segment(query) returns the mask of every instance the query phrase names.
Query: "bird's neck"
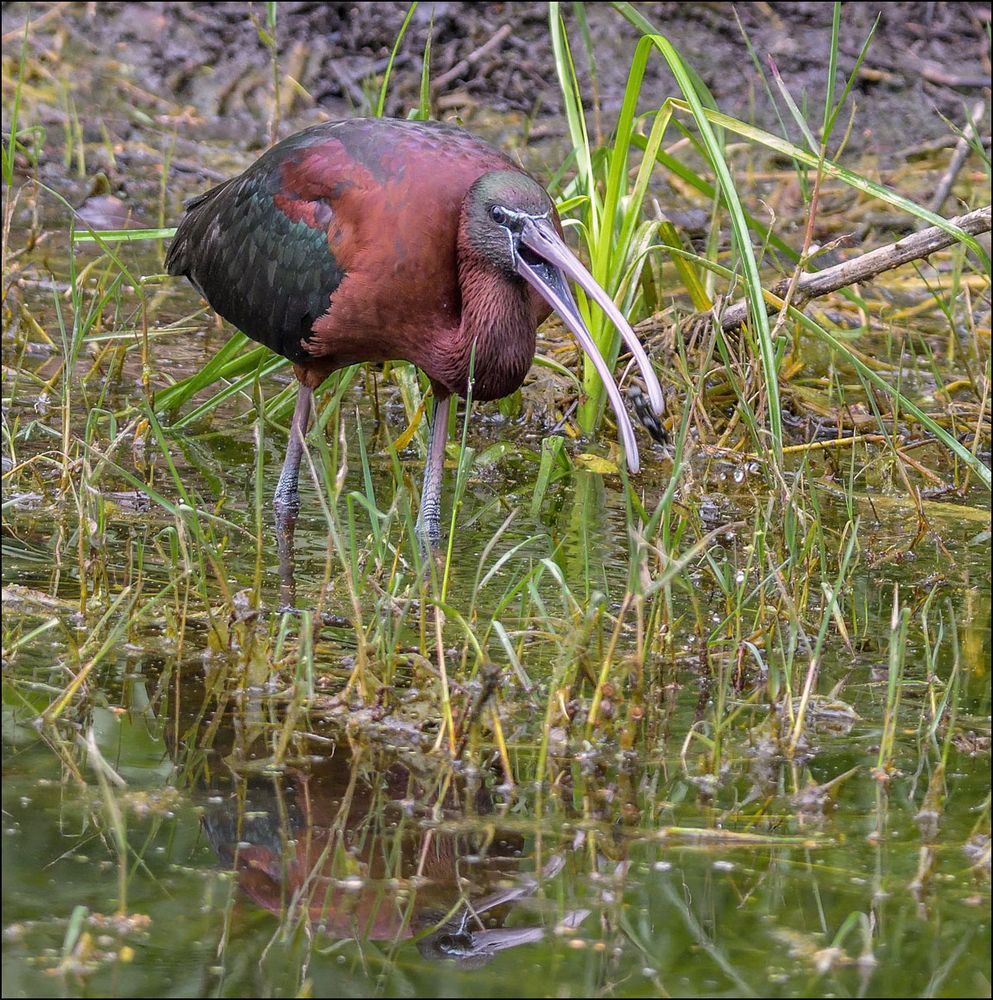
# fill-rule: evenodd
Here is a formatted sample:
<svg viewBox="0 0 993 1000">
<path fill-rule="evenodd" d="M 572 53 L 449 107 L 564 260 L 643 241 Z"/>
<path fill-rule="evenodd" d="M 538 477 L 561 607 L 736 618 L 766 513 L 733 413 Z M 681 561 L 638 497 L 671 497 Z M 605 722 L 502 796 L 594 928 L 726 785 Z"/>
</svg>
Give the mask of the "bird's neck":
<svg viewBox="0 0 993 1000">
<path fill-rule="evenodd" d="M 537 320 L 530 290 L 522 281 L 507 278 L 492 268 L 469 257 L 462 257 L 459 268 L 462 301 L 461 320 L 451 358 L 460 371 L 460 385 L 457 391 L 464 396 L 471 370 L 473 381 L 472 394 L 474 399 L 483 401 L 501 398 L 515 391 L 521 384 L 531 365 L 535 349 Z"/>
</svg>

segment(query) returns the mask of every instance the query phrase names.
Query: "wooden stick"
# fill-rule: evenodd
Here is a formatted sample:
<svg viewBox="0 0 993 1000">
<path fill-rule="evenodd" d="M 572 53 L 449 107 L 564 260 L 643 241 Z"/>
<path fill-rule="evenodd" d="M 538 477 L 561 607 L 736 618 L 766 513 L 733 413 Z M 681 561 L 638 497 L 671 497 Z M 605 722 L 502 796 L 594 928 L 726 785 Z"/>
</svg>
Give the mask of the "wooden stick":
<svg viewBox="0 0 993 1000">
<path fill-rule="evenodd" d="M 912 261 L 926 258 L 932 253 L 958 242 L 956 237 L 940 227 L 931 227 L 842 263 L 817 272 L 803 274 L 797 282 L 792 304 L 796 308 L 801 308 L 810 300 L 840 289 L 872 279 L 879 274 Z M 991 207 L 987 206 L 947 221 L 970 236 L 988 232 L 991 228 Z M 740 300 L 725 310 L 722 316 L 722 327 L 726 332 L 736 329 L 748 318 L 749 306 L 747 300 Z M 771 289 L 771 295 L 781 299 L 790 287 L 791 279 L 787 278 L 781 281 Z M 769 313 L 779 312 L 778 307 L 769 304 Z"/>
<path fill-rule="evenodd" d="M 981 100 L 975 104 L 963 131 L 957 142 L 947 170 L 940 181 L 931 202 L 928 207 L 930 211 L 936 213 L 940 212 L 943 205 L 950 192 L 953 184 L 971 149 L 971 143 L 976 134 L 977 125 L 985 113 L 985 101 Z"/>
<path fill-rule="evenodd" d="M 457 63 L 447 71 L 431 81 L 431 92 L 439 92 L 459 77 L 464 74 L 474 65 L 499 46 L 512 32 L 512 25 L 506 24 L 498 29 L 486 42 Z"/>
</svg>

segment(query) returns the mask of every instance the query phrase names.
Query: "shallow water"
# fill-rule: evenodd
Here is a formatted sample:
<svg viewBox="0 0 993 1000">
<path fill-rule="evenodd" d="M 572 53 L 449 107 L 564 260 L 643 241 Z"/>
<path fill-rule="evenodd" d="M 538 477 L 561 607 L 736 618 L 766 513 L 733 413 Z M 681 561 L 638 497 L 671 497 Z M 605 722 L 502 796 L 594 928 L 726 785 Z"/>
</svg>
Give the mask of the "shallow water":
<svg viewBox="0 0 993 1000">
<path fill-rule="evenodd" d="M 804 777 L 821 782 L 859 767 L 833 796 L 789 795 L 798 773 L 756 748 L 713 781 L 686 771 L 678 753 L 695 695 L 666 719 L 672 733 L 641 752 L 579 751 L 555 762 L 561 779 L 539 797 L 532 785 L 501 791 L 492 774 L 456 772 L 417 751 L 357 745 L 317 725 L 296 749 L 306 757 L 275 769 L 242 758 L 228 726 L 220 728 L 211 753 L 174 748 L 175 720 L 154 711 L 162 657 L 136 651 L 108 665 L 107 691 L 118 708 L 94 708 L 88 718 L 97 747 L 128 787 L 103 790 L 89 772 L 83 785 L 74 781 L 28 727 L 16 734 L 8 711 L 4 785 L 5 909 L 4 991 L 6 995 L 299 995 L 584 995 L 605 991 L 625 995 L 981 995 L 986 988 L 988 884 L 969 852 L 976 807 L 988 790 L 986 755 L 953 754 L 938 837 L 923 836 L 915 820 L 929 768 L 911 736 L 900 741 L 904 775 L 886 789 L 870 778 L 878 727 L 850 718 L 817 729 L 817 751 Z M 235 711 L 243 726 L 264 729 L 269 714 L 263 698 L 247 698 Z M 119 809 L 128 855 L 122 863 L 109 815 L 108 799 Z M 869 669 L 857 668 L 851 689 L 871 703 L 875 693 Z M 917 887 L 923 843 L 934 840 L 932 867 Z M 184 678 L 184 696 L 197 703 L 196 678 Z M 299 915 L 303 899 L 314 922 L 311 935 Z M 512 898 L 486 908 L 502 890 Z"/>
<path fill-rule="evenodd" d="M 295 540 L 296 615 L 283 615 L 269 507 L 285 441 L 286 410 L 261 420 L 251 387 L 187 429 L 164 426 L 162 449 L 143 409 L 143 325 L 149 329 L 148 376 L 155 391 L 198 370 L 227 340 L 190 290 L 173 281 L 111 296 L 62 396 L 59 312 L 68 317 L 69 240 L 54 204 L 41 203 L 41 239 L 4 274 L 4 996 L 722 995 L 986 996 L 990 993 L 990 528 L 987 493 L 925 501 L 931 532 L 907 554 L 918 520 L 880 450 L 808 465 L 828 552 L 811 556 L 811 594 L 788 589 L 773 604 L 770 563 L 753 562 L 754 549 L 784 521 L 760 472 L 733 456 L 700 448 L 680 491 L 676 556 L 708 538 L 666 592 L 665 635 L 645 638 L 629 606 L 629 505 L 619 477 L 575 456 L 612 457 L 610 441 L 568 443 L 574 461 L 531 512 L 542 441 L 556 422 L 561 386 L 538 368 L 524 394 L 524 413 L 505 420 L 492 405 L 474 415 L 467 442 L 476 452 L 458 514 L 442 644 L 460 738 L 456 762 L 439 732 L 442 698 L 432 606 L 414 582 L 415 555 L 402 527 L 422 465 L 417 442 L 402 453 L 398 476 L 385 448 L 407 425 L 402 376 L 357 376 L 342 400 L 344 437 L 312 435 L 317 484 L 307 474 Z M 855 517 L 859 546 L 819 657 L 802 737 L 790 755 L 788 735 L 830 586 Z M 154 164 L 132 169 L 131 206 L 142 223 L 156 220 L 159 178 Z M 355 567 L 328 553 L 329 522 L 320 505 L 347 457 L 336 522 Z M 636 488 L 649 512 L 666 489 L 673 465 L 650 451 Z M 40 174 L 78 205 L 88 188 L 50 154 Z M 138 275 L 161 271 L 160 246 L 121 247 L 120 258 Z M 34 210 L 24 186 L 9 245 L 25 245 Z M 187 175 L 167 192 L 166 219 L 200 185 Z M 929 315 L 917 331 L 938 354 L 944 326 Z M 805 638 L 788 635 L 789 600 L 801 601 Z M 894 647 L 893 606 L 907 609 L 906 640 Z M 611 667 L 595 713 L 593 693 L 604 662 Z M 844 483 L 850 467 L 859 486 L 850 511 Z M 263 382 L 261 396 L 274 397 L 284 372 Z M 892 703 L 893 648 L 903 671 Z M 90 248 L 76 248 L 78 268 L 98 259 Z M 84 282 L 86 307 L 103 263 Z M 455 492 L 454 450 L 445 495 Z M 486 650 L 478 667 L 470 635 Z"/>
<path fill-rule="evenodd" d="M 944 522 L 941 537 L 955 563 L 925 557 L 857 572 L 851 581 L 858 653 L 833 644 L 822 665 L 804 751 L 790 762 L 775 747 L 760 679 L 731 690 L 723 712 L 735 714 L 719 752 L 692 734 L 712 738 L 718 685 L 700 669 L 700 642 L 687 630 L 651 665 L 653 705 L 616 693 L 616 716 L 590 739 L 556 725 L 550 733 L 548 782 L 533 782 L 555 658 L 538 639 L 524 666 L 536 690 L 502 689 L 500 705 L 516 787 L 507 787 L 492 749 L 452 768 L 423 741 L 425 720 L 437 719 L 437 687 L 424 671 L 398 669 L 388 710 L 347 710 L 324 700 L 299 717 L 281 764 L 272 755 L 292 700 L 283 682 L 232 692 L 227 667 L 250 656 L 214 645 L 199 612 L 180 631 L 168 600 L 109 640 L 73 725 L 39 733 L 36 715 L 66 683 L 66 643 L 84 644 L 100 615 L 78 616 L 70 506 L 7 494 L 4 583 L 30 589 L 5 600 L 5 712 L 4 995 L 592 995 L 983 995 L 988 989 L 988 841 L 982 839 L 989 772 L 989 541 L 980 524 Z M 545 522 L 521 513 L 497 551 L 537 534 L 510 562 L 507 573 L 553 552 L 555 535 L 566 541 L 557 562 L 578 595 L 591 564 L 593 587 L 623 595 L 626 570 L 624 501 L 616 483 L 581 472 L 556 486 Z M 944 678 L 958 660 L 955 735 L 933 821 L 920 814 L 944 746 L 923 734 L 926 700 L 944 689 L 927 681 L 926 647 L 919 626 L 910 632 L 892 777 L 874 778 L 886 695 L 886 647 L 895 581 L 915 608 L 940 584 L 930 626 L 946 630 L 934 668 Z M 188 489 L 215 503 L 224 488 L 223 515 L 246 530 L 223 543 L 231 590 L 249 585 L 254 570 L 252 422 L 222 418 L 208 440 L 181 442 L 172 450 Z M 175 575 L 161 541 L 168 518 L 108 500 L 101 532 L 112 595 L 134 575 L 134 552 L 147 548 L 141 579 L 149 595 Z M 488 538 L 507 514 L 494 498 L 517 504 L 529 489 L 518 464 L 474 477 L 461 512 L 452 603 L 473 590 L 479 538 Z M 298 605 L 312 604 L 321 587 L 326 537 L 309 488 L 297 533 Z M 356 648 L 354 632 L 329 624 L 315 640 L 329 695 L 340 690 Z M 726 520 L 747 515 L 761 494 L 717 477 L 710 501 Z M 268 542 L 262 608 L 265 634 L 277 629 L 277 581 Z M 905 531 L 906 510 L 880 514 L 871 543 L 882 550 Z M 64 528 L 66 567 L 53 588 L 53 522 Z M 380 509 L 388 507 L 392 482 L 384 463 L 372 460 Z M 506 429 L 477 424 L 471 434 L 478 451 Z M 710 588 L 698 594 L 716 625 L 722 601 Z M 588 523 L 576 513 L 585 489 L 599 515 Z M 731 536 L 714 556 L 732 563 L 742 555 Z M 278 440 L 266 449 L 266 482 L 278 470 Z M 23 636 L 54 618 L 58 622 L 26 642 Z M 82 746 L 91 737 L 104 763 Z M 40 593 L 65 602 L 44 607 Z"/>
</svg>

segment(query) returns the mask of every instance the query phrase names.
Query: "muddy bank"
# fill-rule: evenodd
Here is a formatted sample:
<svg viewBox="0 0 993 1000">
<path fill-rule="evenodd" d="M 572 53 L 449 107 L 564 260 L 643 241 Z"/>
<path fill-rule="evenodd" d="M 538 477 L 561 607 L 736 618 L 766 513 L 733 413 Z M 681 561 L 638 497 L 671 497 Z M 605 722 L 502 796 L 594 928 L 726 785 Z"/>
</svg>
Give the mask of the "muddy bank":
<svg viewBox="0 0 993 1000">
<path fill-rule="evenodd" d="M 4 55 L 15 59 L 26 18 L 34 22 L 29 41 L 41 75 L 66 59 L 79 68 L 70 89 L 85 129 L 107 128 L 112 140 L 145 139 L 179 114 L 187 137 L 233 138 L 243 148 L 267 144 L 273 105 L 273 83 L 264 3 L 40 4 L 3 5 Z M 885 157 L 950 136 L 947 119 L 962 123 L 966 108 L 989 92 L 988 5 L 977 3 L 846 4 L 842 12 L 839 89 L 851 69 L 878 13 L 879 25 L 851 95 L 858 109 L 851 146 Z M 472 122 L 490 111 L 532 121 L 542 135 L 565 132 L 548 30 L 548 5 L 535 3 L 437 3 L 418 6 L 396 62 L 386 112 L 398 116 L 417 104 L 423 58 L 429 35 L 434 114 Z M 776 110 L 747 51 L 746 34 L 760 61 L 774 60 L 798 104 L 806 102 L 812 124 L 820 120 L 831 31 L 832 5 L 820 3 L 732 4 L 646 3 L 636 7 L 683 52 L 728 114 L 780 131 Z M 327 116 L 340 117 L 368 111 L 408 7 L 402 3 L 285 3 L 278 4 L 277 42 L 282 75 L 280 133 Z M 619 105 L 638 33 L 607 3 L 586 6 L 596 62 L 589 62 L 581 28 L 569 4 L 564 8 L 585 97 L 591 104 L 598 93 L 604 109 L 603 128 L 609 131 L 613 110 Z M 646 110 L 677 90 L 660 59 L 651 59 L 644 93 Z M 66 100 L 52 101 L 42 113 L 50 127 L 64 125 Z"/>
</svg>

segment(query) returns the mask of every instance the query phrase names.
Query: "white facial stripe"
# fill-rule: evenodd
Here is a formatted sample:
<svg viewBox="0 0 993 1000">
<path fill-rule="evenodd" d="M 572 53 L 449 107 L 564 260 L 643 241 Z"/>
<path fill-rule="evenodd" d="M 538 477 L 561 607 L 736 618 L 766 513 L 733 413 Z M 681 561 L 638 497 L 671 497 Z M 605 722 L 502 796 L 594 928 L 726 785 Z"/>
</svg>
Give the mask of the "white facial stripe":
<svg viewBox="0 0 993 1000">
<path fill-rule="evenodd" d="M 501 205 L 499 207 L 511 220 L 534 221 L 550 218 L 551 208 L 542 214 L 536 215 L 511 210 Z M 505 229 L 509 227 L 501 223 Z"/>
<path fill-rule="evenodd" d="M 539 220 L 546 220 L 550 218 L 551 209 L 539 215 L 534 215 L 509 209 L 501 205 L 499 207 L 510 219 L 521 222 L 528 221 L 535 222 Z M 501 227 L 507 232 L 510 246 L 511 258 L 516 260 L 518 256 L 518 250 L 514 236 L 514 232 L 508 224 L 500 223 Z"/>
<path fill-rule="evenodd" d="M 516 260 L 517 256 L 517 250 L 514 239 L 514 235 L 509 227 L 504 227 L 507 235 L 510 247 L 510 252 L 511 260 Z"/>
</svg>

